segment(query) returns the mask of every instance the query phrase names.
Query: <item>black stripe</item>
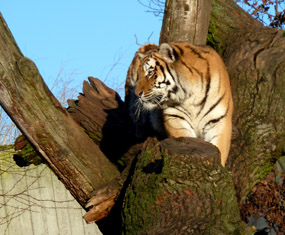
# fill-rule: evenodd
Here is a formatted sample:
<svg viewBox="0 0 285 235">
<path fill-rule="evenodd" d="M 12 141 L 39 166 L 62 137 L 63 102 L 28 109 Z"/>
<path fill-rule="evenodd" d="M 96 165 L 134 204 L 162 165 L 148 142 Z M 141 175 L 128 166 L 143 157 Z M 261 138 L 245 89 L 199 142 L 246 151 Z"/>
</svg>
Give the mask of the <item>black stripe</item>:
<svg viewBox="0 0 285 235">
<path fill-rule="evenodd" d="M 202 119 L 207 115 L 221 102 L 225 95 L 225 92 L 218 100 L 217 102 L 213 104 L 202 118 Z"/>
<path fill-rule="evenodd" d="M 184 61 L 182 60 L 180 60 L 181 63 L 192 73 L 193 73 L 192 68 L 186 65 Z"/>
<path fill-rule="evenodd" d="M 175 84 L 176 83 L 177 87 L 181 89 L 182 90 L 184 94 L 188 94 L 189 96 L 190 98 L 191 94 L 189 94 L 188 93 L 185 87 L 182 86 L 180 80 L 181 80 L 178 76 L 177 81 L 174 80 Z"/>
<path fill-rule="evenodd" d="M 224 114 L 217 118 L 211 120 L 207 122 L 204 126 L 202 130 L 203 136 L 204 134 L 204 133 L 206 126 L 211 125 L 209 124 L 214 124 L 218 122 L 224 118 L 224 116 L 225 118 L 228 112 L 229 108 L 230 107 L 228 107 L 225 113 L 226 114 Z"/>
<path fill-rule="evenodd" d="M 200 51 L 205 54 L 209 54 L 210 52 L 209 47 L 207 46 L 200 46 Z"/>
<path fill-rule="evenodd" d="M 179 57 L 181 63 L 192 73 L 193 73 L 192 68 L 186 65 L 185 63 L 181 58 L 184 54 L 184 50 L 180 47 L 176 45 L 173 45 L 173 48 L 176 53 L 175 47 L 177 49 L 178 49 L 181 55 L 181 57 Z"/>
<path fill-rule="evenodd" d="M 178 89 L 179 88 L 175 85 L 172 90 L 171 92 L 175 94 L 177 93 Z M 168 80 L 168 82 L 169 82 L 169 81 Z"/>
<path fill-rule="evenodd" d="M 173 93 L 178 91 L 178 84 L 179 86 L 183 91 L 186 95 L 187 93 L 187 92 L 183 86 L 181 86 L 180 81 L 180 80 L 178 77 L 176 81 L 175 77 L 170 70 L 169 66 L 166 62 L 165 65 L 167 71 L 176 85 L 175 88 L 176 91 L 170 91 L 173 92 Z M 169 94 L 168 95 L 169 97 Z"/>
<path fill-rule="evenodd" d="M 168 73 L 169 73 L 175 83 L 175 80 L 176 82 L 175 78 L 171 72 L 169 67 L 167 63 L 165 63 L 165 67 L 166 67 Z"/>
<path fill-rule="evenodd" d="M 203 136 L 205 131 L 206 126 L 211 125 L 209 124 L 214 124 L 218 122 L 223 119 L 226 115 L 226 114 L 219 117 L 220 118 L 213 119 L 207 122 L 203 128 L 202 130 Z"/>
<path fill-rule="evenodd" d="M 207 122 L 204 127 L 203 129 L 204 131 L 204 129 L 207 125 L 217 123 L 218 122 L 226 116 L 227 112 L 225 114 L 215 119 L 213 119 Z"/>
<path fill-rule="evenodd" d="M 172 45 L 172 47 L 175 51 L 177 54 L 178 54 L 175 49 L 178 49 L 182 57 L 184 53 L 184 50 L 180 47 L 176 45 Z"/>
<path fill-rule="evenodd" d="M 163 74 L 164 80 L 166 77 L 165 72 L 163 67 L 164 66 L 160 65 L 159 66 L 160 69 Z"/>
<path fill-rule="evenodd" d="M 168 120 L 173 118 L 177 118 L 183 120 L 187 122 L 194 131 L 193 125 L 192 127 L 191 123 L 188 122 L 185 118 L 175 114 L 164 114 L 163 118 L 164 117 L 164 120 L 168 121 L 165 119 L 167 116 L 170 117 Z M 185 129 L 187 128 L 182 128 Z"/>
<path fill-rule="evenodd" d="M 184 108 L 180 106 L 181 107 L 176 107 L 177 110 L 181 112 L 190 119 L 191 119 L 190 116 L 191 118 L 191 113 L 188 113 Z M 182 109 L 182 110 L 181 111 L 181 109 Z"/>
<path fill-rule="evenodd" d="M 211 82 L 210 73 L 210 69 L 208 61 L 207 63 L 207 67 L 206 82 L 206 88 L 204 97 L 200 103 L 197 105 L 202 106 L 201 109 L 197 115 L 198 116 L 203 108 L 205 104 L 208 97 L 208 93 L 210 89 L 210 80 Z"/>
<path fill-rule="evenodd" d="M 193 67 L 192 67 L 194 71 L 200 75 L 202 77 L 203 77 L 203 73 L 201 72 L 199 72 L 201 71 L 197 69 Z"/>
<path fill-rule="evenodd" d="M 167 98 L 170 99 L 171 97 L 170 98 L 171 93 L 174 94 L 176 94 L 178 90 L 178 87 L 175 85 L 172 90 L 169 90 L 167 94 Z M 168 81 L 167 80 L 166 85 L 170 85 L 170 82 Z"/>
<path fill-rule="evenodd" d="M 185 120 L 183 117 L 175 114 L 164 114 L 164 118 L 166 116 L 182 119 Z"/>
<path fill-rule="evenodd" d="M 197 49 L 196 49 L 192 47 L 190 46 L 192 45 L 187 44 L 189 45 L 184 46 L 187 48 L 191 50 L 194 54 L 198 56 L 198 58 L 205 60 L 207 60 L 201 55 L 202 54 L 198 52 Z"/>
</svg>

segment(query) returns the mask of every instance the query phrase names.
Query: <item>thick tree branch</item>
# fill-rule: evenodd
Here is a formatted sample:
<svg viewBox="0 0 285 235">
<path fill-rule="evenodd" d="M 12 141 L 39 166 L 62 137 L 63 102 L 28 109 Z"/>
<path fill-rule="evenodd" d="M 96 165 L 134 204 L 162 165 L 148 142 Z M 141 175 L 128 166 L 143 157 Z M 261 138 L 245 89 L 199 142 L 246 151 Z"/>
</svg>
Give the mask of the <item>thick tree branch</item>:
<svg viewBox="0 0 285 235">
<path fill-rule="evenodd" d="M 253 186 L 269 173 L 277 159 L 281 157 L 284 150 L 285 137 L 284 132 L 285 121 L 284 117 L 285 95 L 284 97 L 285 83 L 285 39 L 282 30 L 265 27 L 258 21 L 253 18 L 234 3 L 234 1 L 213 0 L 209 33 L 208 42 L 223 55 L 230 77 L 234 103 L 234 107 L 233 124 L 235 125 L 230 157 L 227 162 L 227 167 L 232 171 L 238 197 L 241 204 Z"/>
<path fill-rule="evenodd" d="M 80 127 L 60 104 L 51 93 L 42 79 L 34 63 L 27 58 L 23 57 L 1 14 L 0 17 L 0 104 L 12 119 L 34 147 L 45 159 L 48 163 L 50 167 L 83 207 L 93 191 L 101 187 L 109 182 L 119 176 L 119 172 L 116 168 L 104 155 L 96 144 L 84 133 Z"/>
</svg>

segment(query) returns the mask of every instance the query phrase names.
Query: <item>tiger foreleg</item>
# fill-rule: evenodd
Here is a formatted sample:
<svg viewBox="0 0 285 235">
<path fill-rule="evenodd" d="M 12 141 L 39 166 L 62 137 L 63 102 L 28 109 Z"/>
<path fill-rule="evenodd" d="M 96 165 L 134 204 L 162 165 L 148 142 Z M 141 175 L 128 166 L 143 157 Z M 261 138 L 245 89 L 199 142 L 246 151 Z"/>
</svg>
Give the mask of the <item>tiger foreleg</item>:
<svg viewBox="0 0 285 235">
<path fill-rule="evenodd" d="M 186 120 L 170 116 L 170 117 L 165 118 L 164 123 L 165 128 L 167 135 L 173 137 L 177 138 L 180 137 L 197 137 L 197 136 L 194 130 L 191 125 Z"/>
<path fill-rule="evenodd" d="M 229 149 L 230 151 L 231 138 L 232 126 L 230 118 L 229 120 L 225 119 L 218 123 L 207 132 L 204 137 L 205 141 L 207 141 L 211 143 L 216 146 L 219 150 L 221 155 L 221 162 L 222 166 L 225 166 L 226 161 L 228 157 Z"/>
</svg>

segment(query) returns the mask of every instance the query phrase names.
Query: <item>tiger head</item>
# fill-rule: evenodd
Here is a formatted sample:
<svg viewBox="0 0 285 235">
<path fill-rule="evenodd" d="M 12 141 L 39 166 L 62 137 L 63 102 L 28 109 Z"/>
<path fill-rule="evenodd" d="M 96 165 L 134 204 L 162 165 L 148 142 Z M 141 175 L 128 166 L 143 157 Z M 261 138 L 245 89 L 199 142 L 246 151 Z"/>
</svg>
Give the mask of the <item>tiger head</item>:
<svg viewBox="0 0 285 235">
<path fill-rule="evenodd" d="M 150 110 L 158 107 L 162 108 L 171 103 L 178 102 L 179 96 L 180 95 L 176 96 L 179 91 L 179 87 L 177 81 L 177 75 L 175 65 L 179 59 L 176 51 L 167 43 L 162 43 L 158 49 L 151 50 L 146 53 L 137 53 L 137 57 L 141 60 L 138 69 L 137 82 L 135 90 L 135 94 L 138 98 L 141 103 L 146 110 Z"/>
</svg>

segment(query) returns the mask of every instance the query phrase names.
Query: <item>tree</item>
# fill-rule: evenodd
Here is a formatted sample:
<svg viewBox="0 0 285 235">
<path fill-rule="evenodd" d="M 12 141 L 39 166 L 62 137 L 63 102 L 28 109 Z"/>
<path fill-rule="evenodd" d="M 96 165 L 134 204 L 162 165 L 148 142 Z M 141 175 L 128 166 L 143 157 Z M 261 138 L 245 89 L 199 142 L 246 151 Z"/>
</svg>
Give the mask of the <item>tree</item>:
<svg viewBox="0 0 285 235">
<path fill-rule="evenodd" d="M 233 182 L 237 193 L 239 203 L 241 203 L 254 184 L 266 175 L 272 167 L 272 161 L 282 155 L 284 143 L 284 110 L 278 107 L 284 106 L 284 52 L 284 38 L 281 30 L 266 28 L 247 14 L 232 1 L 213 0 L 207 42 L 223 56 L 231 77 L 233 94 L 236 106 L 234 118 L 235 130 L 231 154 L 226 168 L 232 172 L 232 179 L 225 168 L 219 165 L 219 153 L 213 146 L 195 139 L 167 139 L 160 142 L 154 138 L 147 139 L 142 146 L 133 136 L 132 127 L 123 104 L 116 93 L 97 80 L 90 77 L 90 84 L 84 83 L 83 92 L 78 101 L 69 102 L 69 114 L 61 108 L 39 78 L 38 72 L 30 60 L 23 58 L 3 21 L 1 23 L 0 53 L 1 72 L 0 89 L 5 95 L 0 98 L 1 105 L 21 129 L 28 139 L 46 160 L 85 209 L 89 210 L 86 217 L 88 221 L 105 217 L 115 200 L 120 193 L 110 217 L 118 221 L 119 216 L 116 211 L 121 211 L 122 197 L 124 205 L 122 216 L 124 233 L 133 233 L 164 234 L 168 232 L 216 234 L 247 234 L 248 230 L 240 220 Z M 161 37 L 161 41 L 169 41 L 175 27 L 171 27 L 172 22 L 176 21 L 173 7 L 177 6 L 188 10 L 191 1 L 177 1 L 166 1 L 166 11 Z M 175 40 L 185 40 L 184 35 L 189 28 L 179 27 L 180 33 L 175 31 Z M 78 161 L 79 151 L 84 146 L 93 146 L 91 150 Z M 81 125 L 96 144 L 86 139 L 85 135 L 71 118 Z M 33 97 L 22 99 L 25 90 L 39 98 L 32 104 Z M 122 170 L 119 178 L 118 172 L 110 162 L 105 159 L 105 155 Z M 48 130 L 56 130 L 59 126 L 61 135 Z M 75 145 L 77 154 L 69 155 Z M 96 155 L 97 160 L 92 160 L 92 150 Z M 84 183 L 73 178 L 80 176 Z M 52 119 L 56 125 L 50 125 Z M 98 173 L 100 180 L 95 179 Z M 80 139 L 80 144 L 75 142 Z M 122 161 L 123 167 L 119 167 Z"/>
<path fill-rule="evenodd" d="M 212 8 L 207 43 L 216 49 L 223 57 L 227 66 L 230 75 L 233 93 L 235 107 L 234 118 L 234 131 L 230 158 L 227 167 L 233 174 L 233 178 L 238 198 L 239 204 L 242 205 L 247 195 L 254 185 L 262 179 L 271 170 L 273 165 L 284 153 L 284 109 L 280 108 L 284 106 L 284 49 L 284 33 L 282 30 L 265 27 L 259 22 L 240 9 L 233 1 L 221 1 L 217 0 L 212 2 Z M 185 40 L 183 36 L 186 33 L 181 28 L 181 34 L 175 32 L 176 35 L 181 35 L 182 38 L 176 37 L 175 40 Z M 175 10 L 166 14 L 175 18 Z M 166 6 L 172 1 L 166 1 Z M 171 17 L 166 20 L 171 22 Z M 171 10 L 170 10 L 166 8 L 166 12 Z"/>
<path fill-rule="evenodd" d="M 43 81 L 34 63 L 30 60 L 22 55 L 1 15 L 0 17 L 1 37 L 0 49 L 1 53 L 0 64 L 0 72 L 1 76 L 0 85 L 1 94 L 0 103 L 3 108 L 34 147 L 44 158 L 48 163 L 50 167 L 61 179 L 82 206 L 85 205 L 94 189 L 104 185 L 119 175 L 118 171 L 101 152 L 98 146 L 93 143 L 82 131 L 79 125 L 77 125 L 68 113 L 53 96 Z M 102 169 L 95 173 L 92 169 Z"/>
<path fill-rule="evenodd" d="M 187 41 L 194 44 L 199 45 L 205 45 L 207 37 L 210 17 L 211 5 L 211 0 L 204 1 L 166 1 L 163 24 L 161 31 L 160 39 L 160 43 L 166 42 L 177 41 Z"/>
</svg>

